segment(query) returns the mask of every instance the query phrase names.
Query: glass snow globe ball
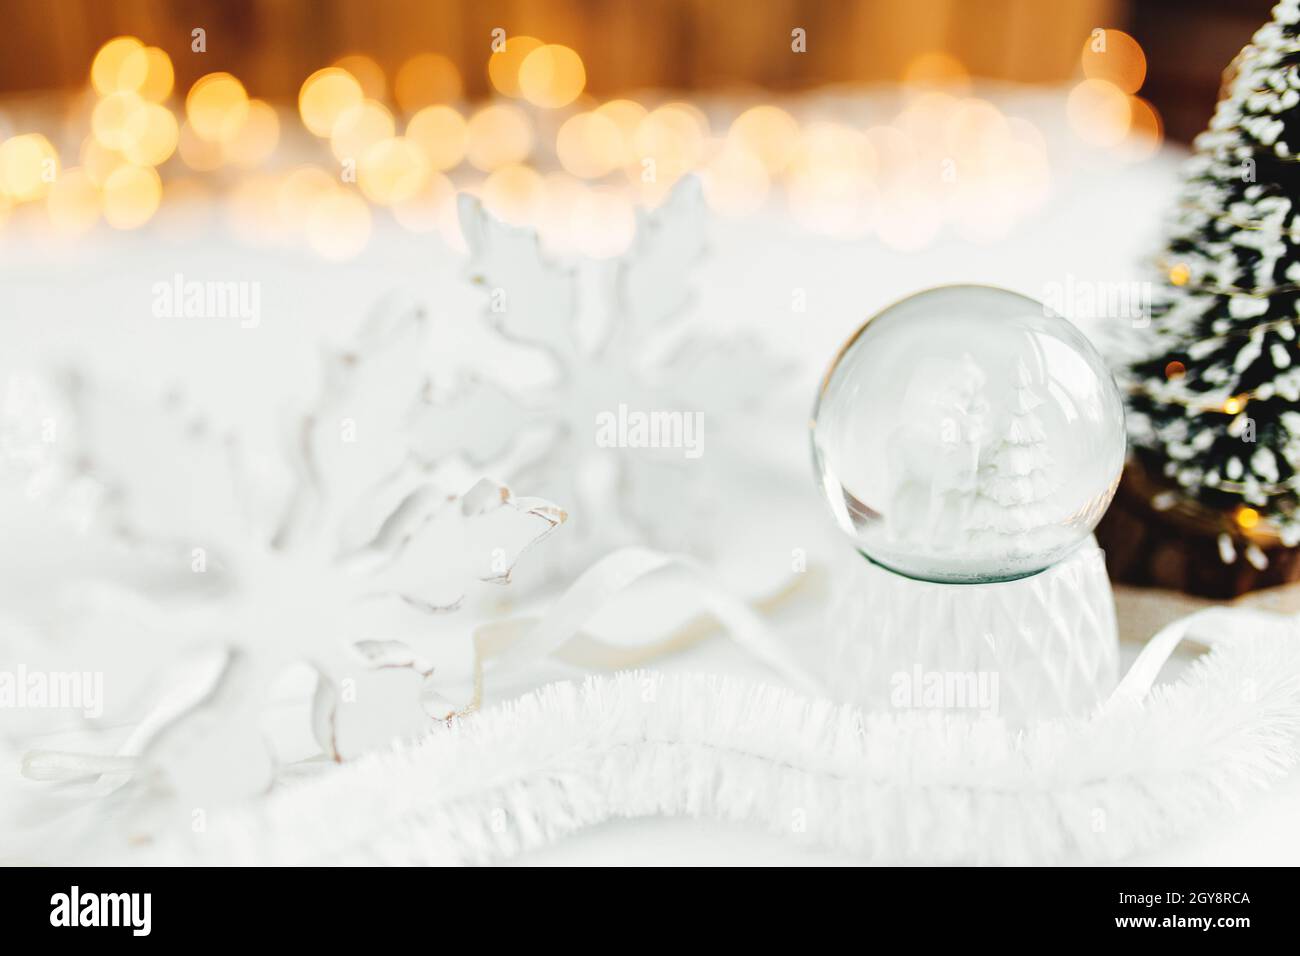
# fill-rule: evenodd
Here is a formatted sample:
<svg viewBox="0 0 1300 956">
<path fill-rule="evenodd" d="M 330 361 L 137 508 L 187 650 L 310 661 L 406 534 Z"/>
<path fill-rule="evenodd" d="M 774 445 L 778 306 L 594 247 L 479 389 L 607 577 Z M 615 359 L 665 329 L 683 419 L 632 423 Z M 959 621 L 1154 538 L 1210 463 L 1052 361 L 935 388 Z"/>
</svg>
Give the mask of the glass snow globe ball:
<svg viewBox="0 0 1300 956">
<path fill-rule="evenodd" d="M 824 378 L 812 417 L 813 457 L 818 480 L 838 524 L 869 560 L 906 576 L 935 582 L 974 583 L 1014 580 L 1040 572 L 1066 556 L 1090 535 L 1115 493 L 1125 454 L 1124 416 L 1119 391 L 1098 352 L 1073 325 L 1035 300 L 1003 289 L 956 284 L 924 291 L 898 302 L 870 319 L 843 347 Z"/>
</svg>

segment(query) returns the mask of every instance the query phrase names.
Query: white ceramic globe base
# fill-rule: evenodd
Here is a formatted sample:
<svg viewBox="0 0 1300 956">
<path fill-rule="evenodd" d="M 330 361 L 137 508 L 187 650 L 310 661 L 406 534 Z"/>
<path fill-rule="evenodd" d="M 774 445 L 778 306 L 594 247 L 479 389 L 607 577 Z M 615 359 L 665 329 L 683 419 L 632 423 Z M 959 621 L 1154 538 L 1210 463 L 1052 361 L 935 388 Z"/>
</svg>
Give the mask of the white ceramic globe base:
<svg viewBox="0 0 1300 956">
<path fill-rule="evenodd" d="M 933 583 L 905 577 L 864 559 L 842 575 L 828 617 L 825 679 L 837 696 L 872 711 L 930 710 L 998 717 L 1017 727 L 1039 719 L 1085 715 L 1104 700 L 1118 679 L 1118 641 L 1114 602 L 1101 551 L 1091 537 L 1065 559 L 1036 575 L 1007 582 L 976 584 Z"/>
</svg>

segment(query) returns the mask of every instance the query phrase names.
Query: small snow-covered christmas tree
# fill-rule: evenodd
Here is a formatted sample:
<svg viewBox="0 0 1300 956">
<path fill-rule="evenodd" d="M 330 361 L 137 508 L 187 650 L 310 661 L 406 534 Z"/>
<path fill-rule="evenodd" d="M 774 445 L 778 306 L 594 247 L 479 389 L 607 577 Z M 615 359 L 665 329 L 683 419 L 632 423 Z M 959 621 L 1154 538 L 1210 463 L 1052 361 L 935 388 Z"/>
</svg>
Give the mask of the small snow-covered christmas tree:
<svg viewBox="0 0 1300 956">
<path fill-rule="evenodd" d="M 1143 494 L 1154 511 L 1181 512 L 1184 534 L 1191 535 L 1193 523 L 1226 564 L 1243 556 L 1259 571 L 1269 563 L 1258 542 L 1266 528 L 1274 545 L 1300 544 L 1300 362 L 1296 338 L 1300 308 L 1300 1 L 1283 0 L 1235 61 L 1209 129 L 1197 138 L 1180 202 L 1160 264 L 1165 280 L 1152 301 L 1152 324 L 1134 333 L 1133 350 L 1118 373 L 1129 392 L 1130 432 Z M 1173 551 L 1164 560 L 1167 572 L 1120 574 L 1130 580 L 1208 591 L 1219 588 L 1192 585 Z M 1131 539 L 1141 531 L 1138 521 L 1123 537 Z M 1150 564 L 1151 553 L 1127 563 Z M 1227 587 L 1230 594 L 1256 584 Z"/>
<path fill-rule="evenodd" d="M 1005 431 L 983 455 L 967 525 L 973 540 L 987 546 L 1004 549 L 1009 554 L 1017 554 L 1029 547 L 1028 536 L 1055 523 L 1048 511 L 1053 485 L 1050 473 L 1054 461 L 1047 448 L 1045 428 L 1036 410 L 1044 403 L 1034 392 L 1029 371 L 1022 361 L 1018 361 L 1014 399 Z"/>
</svg>

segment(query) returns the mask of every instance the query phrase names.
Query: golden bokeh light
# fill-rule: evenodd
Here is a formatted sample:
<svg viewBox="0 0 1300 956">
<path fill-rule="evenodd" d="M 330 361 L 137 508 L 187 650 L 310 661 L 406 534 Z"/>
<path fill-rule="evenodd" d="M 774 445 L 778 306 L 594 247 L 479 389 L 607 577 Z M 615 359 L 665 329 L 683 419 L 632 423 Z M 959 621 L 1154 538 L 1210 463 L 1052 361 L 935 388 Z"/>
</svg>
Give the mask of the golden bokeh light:
<svg viewBox="0 0 1300 956">
<path fill-rule="evenodd" d="M 370 208 L 365 201 L 352 192 L 337 188 L 318 196 L 308 214 L 306 225 L 308 241 L 313 250 L 325 258 L 335 261 L 351 259 L 360 253 L 368 243 L 372 227 L 372 218 Z"/>
<path fill-rule="evenodd" d="M 364 95 L 361 85 L 352 75 L 336 67 L 329 67 L 312 73 L 302 84 L 299 94 L 299 112 L 303 123 L 310 132 L 319 137 L 328 137 L 339 118 L 344 112 L 362 103 Z"/>
<path fill-rule="evenodd" d="M 1084 74 L 1088 79 L 1106 81 L 1118 88 L 1123 93 L 1133 94 L 1139 90 L 1145 79 L 1147 67 L 1145 55 L 1141 47 L 1133 37 L 1121 30 L 1107 29 L 1089 37 L 1085 42 L 1081 56 L 1081 63 Z"/>
<path fill-rule="evenodd" d="M 973 157 L 979 162 L 991 150 L 995 150 L 1010 138 L 1009 121 L 995 105 L 981 98 L 966 98 L 952 101 L 940 123 L 942 133 L 941 150 L 948 155 L 964 158 Z M 916 143 L 916 136 L 912 135 L 912 142 Z"/>
<path fill-rule="evenodd" d="M 191 88 L 186 98 L 185 106 L 187 119 L 197 135 L 210 141 L 224 143 L 233 139 L 245 121 L 249 111 L 249 100 L 246 90 L 240 81 L 229 73 L 219 72 L 208 74 L 198 79 Z"/>
<path fill-rule="evenodd" d="M 1186 264 L 1178 263 L 1173 266 L 1169 271 L 1168 276 L 1170 283 L 1175 286 L 1183 286 L 1187 284 L 1190 279 L 1190 269 Z"/>
<path fill-rule="evenodd" d="M 96 184 L 85 171 L 76 166 L 64 171 L 53 184 L 46 198 L 47 213 L 52 226 L 58 233 L 71 236 L 80 235 L 93 227 L 99 218 L 100 210 L 100 194 Z"/>
<path fill-rule="evenodd" d="M 127 118 L 125 132 L 125 141 L 121 150 L 127 160 L 137 165 L 157 166 L 164 162 L 176 151 L 179 140 L 179 128 L 175 117 L 169 109 L 156 103 L 145 102 Z"/>
<path fill-rule="evenodd" d="M 1128 99 L 1130 110 L 1130 124 L 1129 133 L 1124 145 L 1124 152 L 1127 159 L 1134 160 L 1145 159 L 1155 154 L 1163 142 L 1163 123 L 1156 109 L 1147 100 L 1131 95 Z"/>
<path fill-rule="evenodd" d="M 365 97 L 381 101 L 387 97 L 387 79 L 381 66 L 371 56 L 359 54 L 350 54 L 340 58 L 331 65 L 350 74 L 357 80 Z"/>
<path fill-rule="evenodd" d="M 108 95 L 98 101 L 93 110 L 91 120 L 91 128 L 97 140 L 106 148 L 120 151 L 125 149 L 130 142 L 133 135 L 131 131 L 134 117 L 145 109 L 147 103 L 135 93 L 124 91 Z"/>
<path fill-rule="evenodd" d="M 280 122 L 276 110 L 265 101 L 254 99 L 249 101 L 248 114 L 233 138 L 223 144 L 222 154 L 226 160 L 244 168 L 251 168 L 262 164 L 273 154 L 278 144 L 280 135 Z"/>
<path fill-rule="evenodd" d="M 120 153 L 105 146 L 93 134 L 83 140 L 79 153 L 81 168 L 91 181 L 98 187 L 102 187 L 111 173 L 118 167 L 128 162 Z"/>
<path fill-rule="evenodd" d="M 594 112 L 611 120 L 619 129 L 623 142 L 624 155 L 623 163 L 633 162 L 634 142 L 637 129 L 648 114 L 646 108 L 637 102 L 626 99 L 616 99 L 600 105 Z"/>
<path fill-rule="evenodd" d="M 339 115 L 330 134 L 330 147 L 335 157 L 341 161 L 359 161 L 360 157 L 371 145 L 394 136 L 396 131 L 394 118 L 389 110 L 380 102 L 367 99 L 355 106 L 349 108 Z"/>
<path fill-rule="evenodd" d="M 0 117 L 0 199 L 6 209 L 41 198 L 53 232 L 82 235 L 102 219 L 116 229 L 133 229 L 154 218 L 162 193 L 157 170 L 178 154 L 167 175 L 206 185 L 209 217 L 225 209 L 237 234 L 256 244 L 305 239 L 321 256 L 340 261 L 361 253 L 375 228 L 375 206 L 385 206 L 408 231 L 441 234 L 454 247 L 463 248 L 457 218 L 456 189 L 479 196 L 490 211 L 507 222 L 536 226 L 548 251 L 602 258 L 623 253 L 634 240 L 637 203 L 656 206 L 684 174 L 698 173 L 706 205 L 719 216 L 748 217 L 764 209 L 777 187 L 784 189 L 792 219 L 813 232 L 846 240 L 870 235 L 889 248 L 918 250 L 945 230 L 962 239 L 985 243 L 1005 236 L 1051 192 L 1051 170 L 1045 137 L 1031 122 L 1006 115 L 993 103 L 971 96 L 971 74 L 958 58 L 935 50 L 899 60 L 901 87 L 878 110 L 853 112 L 838 99 L 783 99 L 757 87 L 729 87 L 724 95 L 648 108 L 628 98 L 601 102 L 587 91 L 586 67 L 576 49 L 524 35 L 508 37 L 500 53 L 483 48 L 492 101 L 468 107 L 463 74 L 449 56 L 427 50 L 390 62 L 358 49 L 307 76 L 298 89 L 297 108 L 304 128 L 327 142 L 303 145 L 271 104 L 250 98 L 239 78 L 220 71 L 201 76 L 185 93 L 168 52 L 129 35 L 108 40 L 93 56 L 89 86 L 68 97 L 55 142 L 81 145 L 74 168 L 58 174 L 58 154 L 42 135 L 17 135 L 10 118 Z M 1162 118 L 1138 93 L 1147 65 L 1139 44 L 1121 30 L 1098 30 L 1086 42 L 1080 63 L 1084 77 L 1068 94 L 1064 116 L 1073 137 L 1127 163 L 1148 157 L 1162 146 Z M 1173 268 L 1170 282 L 1189 282 L 1185 267 Z"/>
<path fill-rule="evenodd" d="M 533 147 L 533 131 L 527 115 L 517 107 L 505 104 L 486 106 L 471 117 L 467 127 L 468 138 L 466 157 L 473 166 L 484 171 L 491 171 L 507 164 L 520 163 L 528 157 Z"/>
<path fill-rule="evenodd" d="M 449 58 L 440 54 L 426 52 L 414 56 L 405 61 L 397 73 L 394 84 L 394 98 L 400 110 L 407 114 L 412 114 L 426 107 L 457 102 L 462 94 L 462 80 L 458 69 Z"/>
<path fill-rule="evenodd" d="M 150 58 L 143 43 L 139 39 L 129 36 L 120 36 L 108 41 L 101 47 L 92 61 L 91 82 L 95 91 L 101 95 L 108 95 L 119 92 L 137 92 L 143 87 L 149 74 Z"/>
<path fill-rule="evenodd" d="M 907 99 L 905 107 L 894 119 L 891 124 L 906 134 L 924 148 L 931 146 L 941 149 L 946 149 L 954 116 L 961 107 L 964 99 L 946 91 L 933 89 L 916 91 Z"/>
<path fill-rule="evenodd" d="M 708 138 L 711 134 L 711 126 L 708 117 L 700 107 L 689 101 L 682 100 L 670 102 L 659 108 L 668 113 L 682 113 L 687 115 L 691 118 L 703 137 Z"/>
<path fill-rule="evenodd" d="M 221 167 L 226 159 L 225 151 L 221 143 L 204 139 L 197 134 L 192 125 L 187 121 L 181 125 L 178 147 L 179 154 L 183 162 L 196 172 L 209 172 Z"/>
<path fill-rule="evenodd" d="M 543 45 L 537 38 L 525 35 L 508 37 L 501 51 L 493 52 L 488 59 L 488 74 L 491 85 L 501 94 L 510 97 L 520 97 L 519 76 L 520 67 L 528 55 Z"/>
<path fill-rule="evenodd" d="M 546 44 L 535 49 L 526 56 L 519 68 L 518 82 L 521 95 L 531 103 L 542 108 L 554 109 L 564 107 L 571 103 L 582 93 L 586 83 L 585 68 L 579 55 L 569 47 L 556 44 Z"/>
<path fill-rule="evenodd" d="M 481 198 L 486 209 L 503 221 L 516 225 L 528 225 L 536 222 L 544 200 L 544 188 L 542 176 L 531 168 L 520 164 L 508 164 L 495 169 L 483 183 Z"/>
<path fill-rule="evenodd" d="M 149 220 L 158 209 L 162 193 L 161 179 L 153 168 L 130 165 L 124 165 L 112 171 L 103 187 L 103 215 L 106 222 L 116 229 L 127 230 L 139 227 Z"/>
<path fill-rule="evenodd" d="M 171 59 L 165 51 L 157 47 L 149 47 L 144 50 L 147 61 L 147 67 L 144 81 L 136 91 L 143 98 L 153 102 L 162 102 L 170 96 L 174 85 L 174 70 Z"/>
<path fill-rule="evenodd" d="M 574 114 L 558 130 L 556 141 L 556 154 L 562 166 L 573 175 L 586 179 L 602 178 L 626 163 L 626 146 L 622 132 L 613 120 L 598 111 Z"/>
<path fill-rule="evenodd" d="M 1244 506 L 1239 506 L 1236 512 L 1236 520 L 1239 526 L 1247 531 L 1253 529 L 1260 523 L 1260 515 L 1258 511 L 1252 508 Z"/>
<path fill-rule="evenodd" d="M 0 193 L 6 194 L 10 200 L 18 203 L 40 199 L 45 196 L 58 177 L 60 166 L 57 154 L 48 139 L 39 133 L 30 133 L 11 138 L 0 145 Z"/>
<path fill-rule="evenodd" d="M 745 110 L 731 125 L 728 136 L 736 145 L 756 157 L 770 174 L 779 172 L 789 164 L 798 142 L 799 125 L 786 111 L 771 105 L 759 105 Z"/>
<path fill-rule="evenodd" d="M 418 193 L 431 171 L 423 149 L 404 137 L 392 137 L 371 145 L 362 156 L 358 166 L 358 184 L 365 196 L 373 202 L 383 205 L 391 205 L 409 200 Z"/>
<path fill-rule="evenodd" d="M 641 185 L 643 196 L 651 202 L 665 194 L 675 181 L 695 167 L 703 155 L 708 129 L 698 110 L 683 103 L 670 103 L 649 112 L 638 126 L 633 138 L 633 157 L 627 168 L 628 177 L 635 184 Z"/>
<path fill-rule="evenodd" d="M 941 51 L 932 51 L 917 55 L 905 67 L 902 78 L 903 83 L 909 87 L 925 89 L 940 89 L 959 94 L 964 94 L 970 89 L 971 79 L 966 67 L 956 57 Z"/>
<path fill-rule="evenodd" d="M 406 137 L 423 149 L 431 170 L 444 171 L 454 168 L 464 159 L 469 139 L 467 123 L 458 111 L 445 105 L 433 105 L 421 109 L 412 116 L 406 127 Z"/>
<path fill-rule="evenodd" d="M 1244 396 L 1235 396 L 1229 398 L 1225 401 L 1222 409 L 1224 413 L 1231 415 L 1235 415 L 1240 413 L 1245 408 L 1247 401 Z"/>
<path fill-rule="evenodd" d="M 1129 98 L 1122 90 L 1106 80 L 1088 79 L 1076 85 L 1071 91 L 1067 100 L 1067 115 L 1071 130 L 1078 139 L 1090 145 L 1105 147 L 1114 146 L 1123 141 L 1129 132 L 1132 116 Z"/>
</svg>

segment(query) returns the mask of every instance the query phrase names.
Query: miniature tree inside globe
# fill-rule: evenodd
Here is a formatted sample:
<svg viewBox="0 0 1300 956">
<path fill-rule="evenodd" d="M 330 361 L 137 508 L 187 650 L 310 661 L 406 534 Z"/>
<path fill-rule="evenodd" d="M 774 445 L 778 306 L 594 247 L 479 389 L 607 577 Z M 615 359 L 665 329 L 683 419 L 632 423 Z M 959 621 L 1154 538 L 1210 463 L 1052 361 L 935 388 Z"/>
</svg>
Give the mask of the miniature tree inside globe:
<svg viewBox="0 0 1300 956">
<path fill-rule="evenodd" d="M 990 286 L 945 286 L 913 295 L 873 317 L 844 346 L 825 377 L 812 418 L 813 453 L 818 479 L 836 521 L 866 557 L 895 572 L 928 581 L 956 583 L 1002 582 L 1035 574 L 1058 562 L 1089 537 L 1115 492 L 1125 455 L 1123 408 L 1117 388 L 1097 351 L 1074 326 L 1028 297 Z"/>
</svg>

